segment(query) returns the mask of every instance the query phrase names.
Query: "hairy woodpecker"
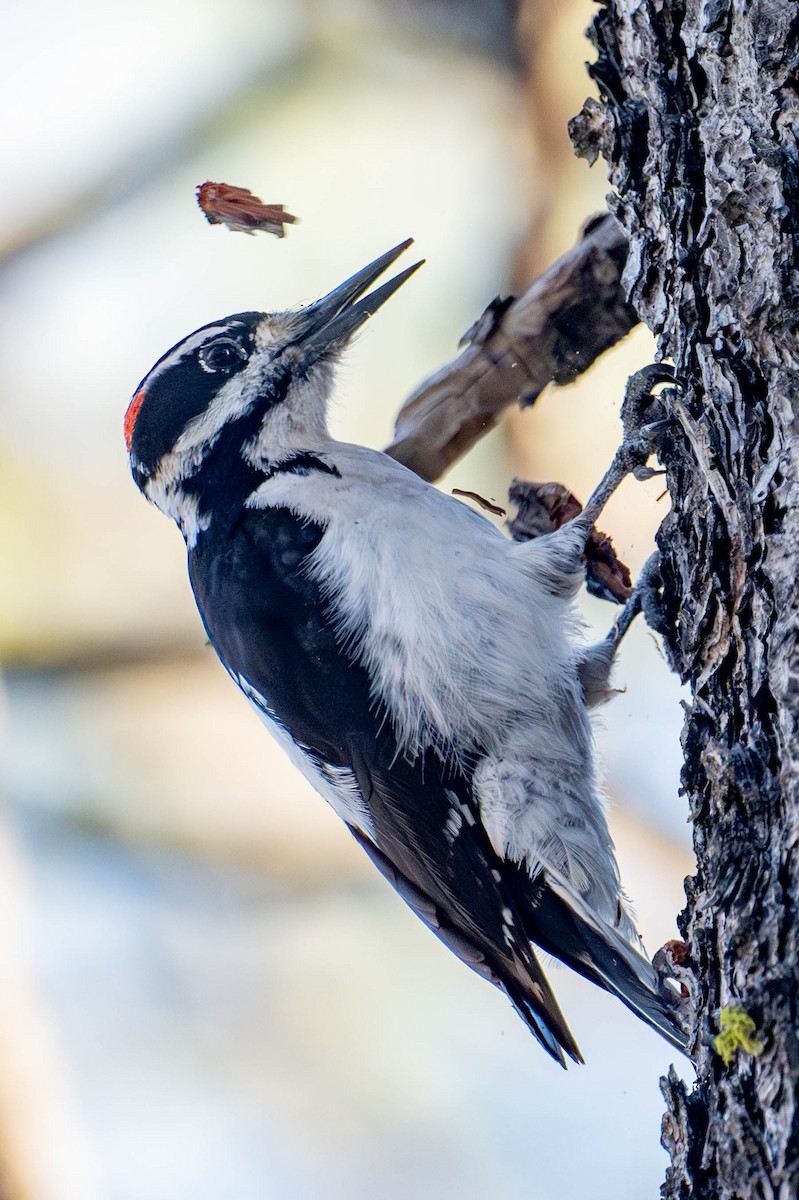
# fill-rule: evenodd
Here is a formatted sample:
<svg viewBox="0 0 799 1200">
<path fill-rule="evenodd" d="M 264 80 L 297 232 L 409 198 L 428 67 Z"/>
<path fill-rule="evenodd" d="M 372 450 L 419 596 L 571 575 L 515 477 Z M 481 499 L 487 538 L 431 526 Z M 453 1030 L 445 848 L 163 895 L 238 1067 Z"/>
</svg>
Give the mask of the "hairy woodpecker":
<svg viewBox="0 0 799 1200">
<path fill-rule="evenodd" d="M 146 497 L 177 522 L 186 543 L 191 584 L 208 637 L 225 668 L 286 752 L 347 825 L 373 862 L 425 924 L 471 968 L 503 990 L 543 1047 L 559 1062 L 583 1059 L 533 950 L 533 943 L 616 996 L 678 1049 L 686 1046 L 668 991 L 644 954 L 624 896 L 596 779 L 587 709 L 606 695 L 616 640 L 579 648 L 572 639 L 571 603 L 584 577 L 581 555 L 596 506 L 556 533 L 521 545 L 511 542 L 483 517 L 381 453 L 332 439 L 325 416 L 337 358 L 354 333 L 421 264 L 416 263 L 373 291 L 367 291 L 411 241 L 384 254 L 318 302 L 298 311 L 237 313 L 203 326 L 168 351 L 144 378 L 126 411 L 125 434 L 134 479 Z"/>
</svg>

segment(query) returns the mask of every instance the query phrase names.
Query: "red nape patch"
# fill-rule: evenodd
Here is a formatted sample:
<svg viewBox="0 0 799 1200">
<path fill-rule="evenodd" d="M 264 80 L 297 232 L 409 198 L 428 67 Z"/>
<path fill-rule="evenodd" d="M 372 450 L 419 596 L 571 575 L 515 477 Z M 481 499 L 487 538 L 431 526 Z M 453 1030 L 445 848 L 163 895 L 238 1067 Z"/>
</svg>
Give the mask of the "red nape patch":
<svg viewBox="0 0 799 1200">
<path fill-rule="evenodd" d="M 127 409 L 124 420 L 124 431 L 126 444 L 128 452 L 130 453 L 133 434 L 135 425 L 140 409 L 145 398 L 145 392 L 144 388 L 140 388 L 135 394 L 130 403 Z"/>
</svg>

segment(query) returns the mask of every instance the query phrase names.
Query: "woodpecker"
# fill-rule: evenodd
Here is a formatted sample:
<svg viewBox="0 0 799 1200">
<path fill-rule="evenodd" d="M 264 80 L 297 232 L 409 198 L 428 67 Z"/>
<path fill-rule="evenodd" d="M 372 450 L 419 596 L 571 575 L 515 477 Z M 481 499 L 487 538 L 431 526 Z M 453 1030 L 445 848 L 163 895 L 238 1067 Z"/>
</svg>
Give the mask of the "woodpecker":
<svg viewBox="0 0 799 1200">
<path fill-rule="evenodd" d="M 621 885 L 594 764 L 588 709 L 606 696 L 617 635 L 589 648 L 576 643 L 571 604 L 585 576 L 581 556 L 596 511 L 617 477 L 582 515 L 555 533 L 526 543 L 513 543 L 485 518 L 380 452 L 332 439 L 325 419 L 337 360 L 358 329 L 422 264 L 416 263 L 368 291 L 410 244 L 410 240 L 381 256 L 320 300 L 302 309 L 273 313 L 243 312 L 214 321 L 187 336 L 158 360 L 137 389 L 125 415 L 125 435 L 134 480 L 147 498 L 178 524 L 186 544 L 191 585 L 208 638 L 224 667 L 287 754 L 338 814 L 373 862 L 422 921 L 468 966 L 503 991 L 543 1047 L 560 1064 L 583 1059 L 536 956 L 537 946 L 614 995 L 682 1052 L 687 1045 L 669 989 L 645 956 Z"/>
</svg>

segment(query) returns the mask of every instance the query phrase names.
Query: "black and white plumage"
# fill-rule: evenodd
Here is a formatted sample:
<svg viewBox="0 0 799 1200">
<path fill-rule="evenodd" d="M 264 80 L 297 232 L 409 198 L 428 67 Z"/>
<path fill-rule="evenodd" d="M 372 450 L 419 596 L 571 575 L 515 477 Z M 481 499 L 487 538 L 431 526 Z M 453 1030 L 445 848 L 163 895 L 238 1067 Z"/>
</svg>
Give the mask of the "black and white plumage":
<svg viewBox="0 0 799 1200">
<path fill-rule="evenodd" d="M 533 943 L 612 993 L 681 1050 L 686 1044 L 655 971 L 644 956 L 623 894 L 595 774 L 587 707 L 606 693 L 614 643 L 580 649 L 572 640 L 571 602 L 582 581 L 586 522 L 579 520 L 533 543 L 513 544 L 482 516 L 431 486 L 384 454 L 331 439 L 325 414 L 336 360 L 349 338 L 420 264 L 363 295 L 409 244 L 404 242 L 314 305 L 296 312 L 236 314 L 203 327 L 170 350 L 146 376 L 130 404 L 124 425 L 134 478 L 145 495 L 178 524 L 186 541 L 191 584 L 210 641 L 228 672 L 292 759 L 344 821 L 380 870 L 423 921 L 467 964 L 504 991 L 542 1045 L 558 1061 L 582 1058 L 535 955 Z"/>
</svg>

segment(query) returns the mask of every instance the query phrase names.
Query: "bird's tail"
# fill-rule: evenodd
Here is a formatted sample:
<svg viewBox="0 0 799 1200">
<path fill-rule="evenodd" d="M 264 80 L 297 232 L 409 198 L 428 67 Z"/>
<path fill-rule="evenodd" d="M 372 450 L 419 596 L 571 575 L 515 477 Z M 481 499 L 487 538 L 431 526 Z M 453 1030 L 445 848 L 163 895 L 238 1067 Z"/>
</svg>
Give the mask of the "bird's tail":
<svg viewBox="0 0 799 1200">
<path fill-rule="evenodd" d="M 568 884 L 547 872 L 545 887 L 536 889 L 534 901 L 526 906 L 527 934 L 541 949 L 553 955 L 587 979 L 611 993 L 674 1047 L 689 1057 L 688 1038 L 678 1024 L 671 1004 L 651 963 L 615 929 L 593 913 Z"/>
<path fill-rule="evenodd" d="M 543 992 L 536 981 L 531 987 L 527 982 L 519 985 L 514 981 L 506 978 L 499 983 L 511 1001 L 514 1008 L 541 1045 L 560 1066 L 566 1067 L 564 1052 L 576 1063 L 583 1064 L 584 1059 L 545 979 Z"/>
<path fill-rule="evenodd" d="M 491 952 L 494 948 L 466 935 L 463 930 L 458 931 L 446 921 L 434 902 L 423 894 L 377 847 L 372 840 L 350 825 L 350 831 L 382 874 L 429 929 L 458 957 L 475 972 L 505 992 L 516 1010 L 541 1045 L 562 1068 L 566 1066 L 564 1053 L 579 1064 L 584 1061 L 531 945 L 526 938 L 511 938 L 500 955 Z M 523 923 L 520 909 L 518 924 L 520 931 Z"/>
</svg>

